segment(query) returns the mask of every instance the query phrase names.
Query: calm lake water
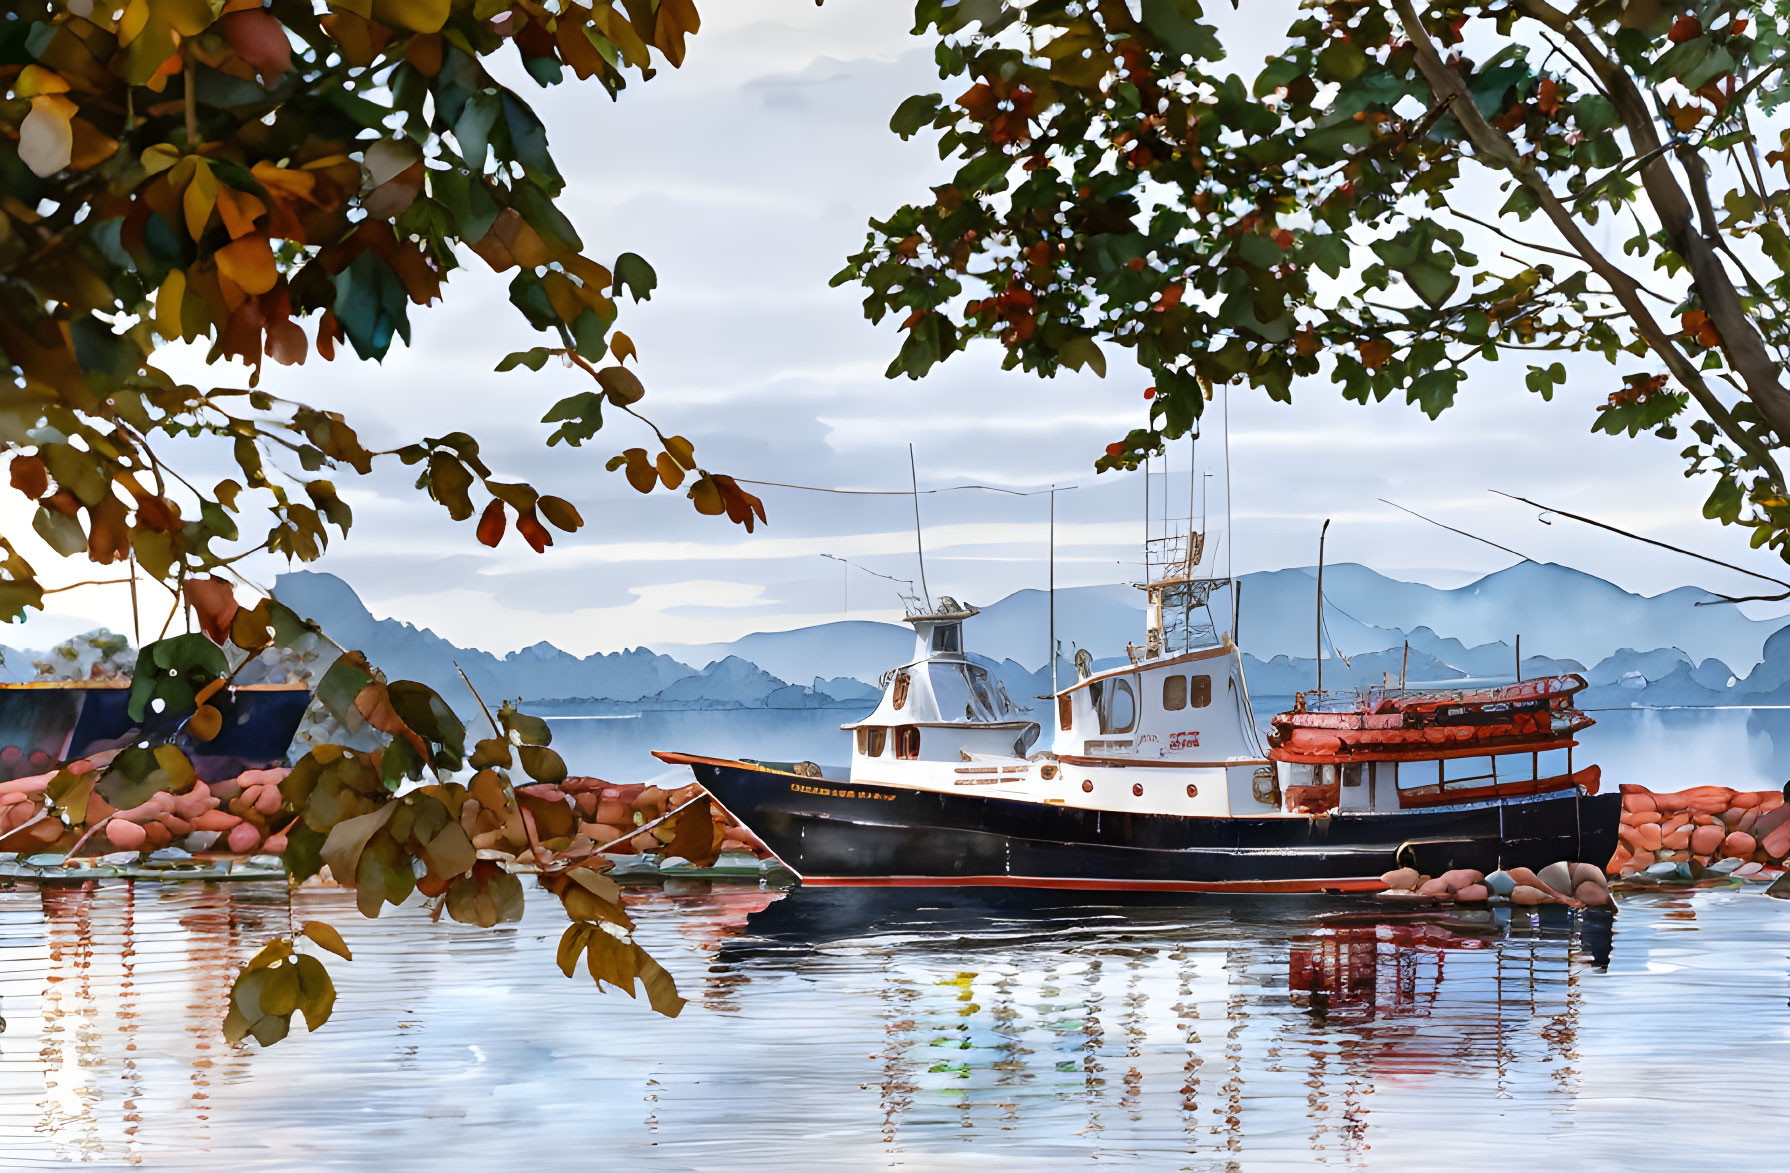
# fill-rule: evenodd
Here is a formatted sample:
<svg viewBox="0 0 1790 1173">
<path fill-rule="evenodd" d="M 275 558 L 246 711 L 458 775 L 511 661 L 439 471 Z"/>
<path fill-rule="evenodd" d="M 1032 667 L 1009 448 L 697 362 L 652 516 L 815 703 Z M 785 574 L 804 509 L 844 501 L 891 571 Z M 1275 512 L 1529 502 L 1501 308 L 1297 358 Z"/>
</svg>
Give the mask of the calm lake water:
<svg viewBox="0 0 1790 1173">
<path fill-rule="evenodd" d="M 1627 897 L 1611 923 L 1526 914 L 1482 921 L 1410 918 L 1364 903 L 1214 899 L 1178 906 L 1013 906 L 929 896 L 734 889 L 636 899 L 643 937 L 675 974 L 691 1005 L 673 1022 L 555 969 L 556 907 L 538 898 L 524 924 L 489 932 L 431 922 L 416 908 L 362 922 L 343 892 L 303 892 L 290 904 L 279 886 L 107 882 L 89 887 L 0 889 L 0 1168 L 69 1162 L 166 1168 L 443 1170 L 534 1166 L 721 1170 L 1038 1169 L 1044 1161 L 1146 1168 L 1627 1169 L 1673 1150 L 1690 1166 L 1779 1160 L 1782 1094 L 1772 1061 L 1790 1042 L 1790 908 L 1753 887 Z M 235 967 L 291 918 L 327 918 L 344 928 L 356 960 L 327 960 L 341 992 L 333 1022 L 267 1050 L 226 1046 L 216 1032 Z"/>
<path fill-rule="evenodd" d="M 526 922 L 489 932 L 431 921 L 416 907 L 362 921 L 347 893 L 277 885 L 108 881 L 84 886 L 0 886 L 0 1171 L 80 1162 L 90 1167 L 428 1171 L 546 1165 L 698 1170 L 1037 1169 L 1047 1162 L 1157 1169 L 1630 1169 L 1641 1163 L 1780 1162 L 1782 1091 L 1773 1061 L 1790 1046 L 1790 906 L 1749 885 L 1623 897 L 1616 920 L 1522 913 L 1483 920 L 1410 917 L 1365 901 L 1225 898 L 1126 906 L 941 893 L 768 892 L 748 885 L 634 895 L 642 939 L 674 974 L 690 1004 L 675 1021 L 557 971 L 558 903 L 533 892 Z M 1790 713 L 1725 711 L 1601 714 L 1582 751 L 1605 766 L 1606 784 L 1777 786 L 1790 771 Z M 651 747 L 825 761 L 850 713 L 651 714 L 628 720 L 555 720 L 556 742 L 575 771 L 630 781 L 662 774 Z M 339 925 L 356 960 L 325 959 L 341 993 L 333 1021 L 266 1050 L 225 1045 L 218 1031 L 235 971 L 268 937 L 313 917 Z"/>
</svg>

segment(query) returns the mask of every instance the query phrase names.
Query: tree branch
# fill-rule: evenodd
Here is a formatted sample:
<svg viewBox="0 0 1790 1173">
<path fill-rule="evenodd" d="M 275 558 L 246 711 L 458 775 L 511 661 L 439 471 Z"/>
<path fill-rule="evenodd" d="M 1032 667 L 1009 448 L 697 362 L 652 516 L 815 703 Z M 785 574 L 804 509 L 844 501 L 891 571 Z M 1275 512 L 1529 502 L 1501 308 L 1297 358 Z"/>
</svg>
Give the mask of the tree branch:
<svg viewBox="0 0 1790 1173">
<path fill-rule="evenodd" d="M 1453 114 L 1483 160 L 1509 173 L 1535 196 L 1539 207 L 1578 254 L 1610 287 L 1616 298 L 1636 324 L 1637 331 L 1720 429 L 1766 470 L 1777 487 L 1786 482 L 1769 449 L 1743 428 L 1640 298 L 1638 282 L 1603 255 L 1533 166 L 1526 164 L 1506 134 L 1492 127 L 1478 110 L 1460 74 L 1445 64 L 1410 0 L 1392 0 L 1415 50 L 1417 64 L 1436 96 L 1451 101 Z M 1515 0 L 1525 12 L 1549 12 L 1556 21 L 1541 18 L 1586 55 L 1614 92 L 1625 82 L 1633 103 L 1617 100 L 1619 112 L 1628 104 L 1638 105 L 1638 93 L 1627 75 L 1606 60 L 1610 74 L 1599 66 L 1595 46 L 1581 44 L 1585 37 L 1566 17 L 1539 0 Z M 1660 205 L 1675 195 L 1679 234 L 1713 258 L 1713 251 L 1693 232 L 1685 231 L 1690 206 L 1671 176 L 1668 164 L 1657 158 L 1642 169 L 1643 179 L 1664 222 L 1666 209 Z M 1654 151 L 1660 146 L 1643 106 L 1640 108 L 1643 129 L 1630 129 L 1633 145 L 1642 152 Z M 1738 312 L 1738 297 L 1718 259 L 1712 262 L 1721 283 L 1727 288 Z M 1750 333 L 1760 358 L 1770 362 L 1749 324 L 1744 329 Z M 1790 425 L 1790 393 L 1784 394 L 1786 424 Z M 1656 171 L 1665 170 L 1664 184 L 1648 178 Z M 1724 348 L 1730 337 L 1724 332 Z"/>
<path fill-rule="evenodd" d="M 1642 183 L 1673 248 L 1686 260 L 1705 311 L 1714 325 L 1729 363 L 1746 384 L 1747 394 L 1780 440 L 1790 439 L 1790 390 L 1783 385 L 1779 370 L 1742 305 L 1739 292 L 1712 244 L 1691 227 L 1692 207 L 1664 159 L 1656 157 L 1640 170 Z M 1582 55 L 1603 82 L 1637 153 L 1652 154 L 1661 146 L 1658 128 L 1632 75 L 1601 50 L 1574 18 L 1541 0 L 1513 0 L 1518 9 L 1557 32 Z M 1751 441 L 1742 445 L 1758 459 L 1763 446 Z M 1410 11 L 1409 0 L 1394 0 L 1402 15 Z M 1741 437 L 1724 424 L 1722 429 L 1739 443 Z M 1770 466 L 1779 486 L 1784 483 L 1773 462 Z M 1673 374 L 1696 394 L 1675 368 Z"/>
</svg>

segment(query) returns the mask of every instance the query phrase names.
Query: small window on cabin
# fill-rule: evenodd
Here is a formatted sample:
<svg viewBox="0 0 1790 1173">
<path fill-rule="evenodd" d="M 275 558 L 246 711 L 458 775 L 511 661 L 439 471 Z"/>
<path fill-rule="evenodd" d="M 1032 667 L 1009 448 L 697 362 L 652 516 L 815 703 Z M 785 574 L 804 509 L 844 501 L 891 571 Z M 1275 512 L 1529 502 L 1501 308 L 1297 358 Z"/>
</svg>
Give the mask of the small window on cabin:
<svg viewBox="0 0 1790 1173">
<path fill-rule="evenodd" d="M 934 652 L 942 652 L 955 653 L 961 651 L 960 630 L 960 624 L 953 623 L 935 627 L 933 634 L 932 648 Z"/>
<path fill-rule="evenodd" d="M 1179 711 L 1187 706 L 1187 679 L 1179 674 L 1164 677 L 1162 695 L 1162 706 L 1165 711 Z"/>
<path fill-rule="evenodd" d="M 1188 706 L 1192 708 L 1202 708 L 1210 705 L 1212 696 L 1211 677 L 1207 675 L 1190 676 L 1188 694 Z"/>
<path fill-rule="evenodd" d="M 895 757 L 899 759 L 915 759 L 919 757 L 920 743 L 920 728 L 911 725 L 899 727 L 895 730 Z"/>
<path fill-rule="evenodd" d="M 1500 784 L 1531 781 L 1534 776 L 1535 755 L 1531 753 L 1497 755 L 1494 761 L 1497 779 Z"/>
<path fill-rule="evenodd" d="M 1073 700 L 1070 694 L 1064 693 L 1057 696 L 1057 705 L 1060 730 L 1067 731 L 1071 728 L 1072 720 Z"/>
<path fill-rule="evenodd" d="M 1548 779 L 1566 776 L 1571 772 L 1570 761 L 1570 749 L 1565 747 L 1546 751 L 1541 751 L 1535 754 L 1535 777 L 1539 779 Z"/>
<path fill-rule="evenodd" d="M 858 730 L 859 749 L 861 754 L 868 757 L 878 757 L 882 755 L 885 745 L 887 730 L 882 727 L 865 727 Z"/>
<path fill-rule="evenodd" d="M 1112 734 L 1131 732 L 1135 724 L 1137 712 L 1135 695 L 1129 682 L 1123 679 L 1111 682 L 1107 703 L 1101 710 L 1101 733 Z"/>
<path fill-rule="evenodd" d="M 1348 788 L 1361 787 L 1367 776 L 1368 764 L 1352 763 L 1343 765 L 1341 769 L 1341 786 Z"/>
<path fill-rule="evenodd" d="M 1490 785 L 1495 779 L 1493 759 L 1488 756 L 1475 756 L 1444 759 L 1440 762 L 1441 780 L 1444 785 L 1477 783 Z"/>
<path fill-rule="evenodd" d="M 910 678 L 908 673 L 903 672 L 896 675 L 894 682 L 892 701 L 893 707 L 897 710 L 903 709 L 910 690 Z"/>
</svg>

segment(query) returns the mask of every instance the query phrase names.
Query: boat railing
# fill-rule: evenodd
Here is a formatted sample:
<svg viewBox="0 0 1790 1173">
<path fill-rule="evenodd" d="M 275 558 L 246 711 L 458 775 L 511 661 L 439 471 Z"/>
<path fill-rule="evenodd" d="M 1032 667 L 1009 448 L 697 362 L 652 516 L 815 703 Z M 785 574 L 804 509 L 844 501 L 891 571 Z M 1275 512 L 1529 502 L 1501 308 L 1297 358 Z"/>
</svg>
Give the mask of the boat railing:
<svg viewBox="0 0 1790 1173">
<path fill-rule="evenodd" d="M 1554 697 L 1566 697 L 1586 686 L 1584 678 L 1573 673 L 1499 685 L 1469 684 L 1454 686 L 1427 686 L 1407 687 L 1376 685 L 1347 690 L 1309 690 L 1297 695 L 1296 712 L 1376 712 L 1386 702 L 1400 702 L 1404 704 L 1447 703 L 1498 705 L 1521 700 L 1538 700 Z"/>
</svg>

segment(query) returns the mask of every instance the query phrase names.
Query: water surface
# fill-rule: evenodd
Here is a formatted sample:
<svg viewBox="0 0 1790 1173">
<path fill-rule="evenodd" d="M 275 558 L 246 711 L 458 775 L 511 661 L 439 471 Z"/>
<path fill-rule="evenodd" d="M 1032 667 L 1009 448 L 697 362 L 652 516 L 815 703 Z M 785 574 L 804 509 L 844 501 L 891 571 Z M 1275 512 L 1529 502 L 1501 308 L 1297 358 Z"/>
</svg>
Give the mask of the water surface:
<svg viewBox="0 0 1790 1173">
<path fill-rule="evenodd" d="M 674 1022 L 556 970 L 557 906 L 533 893 L 526 922 L 490 932 L 436 923 L 415 907 L 363 922 L 341 891 L 284 892 L 280 885 L 104 882 L 81 887 L 0 889 L 0 1169 L 70 1162 L 140 1167 L 429 1170 L 536 1165 L 719 1170 L 1038 1169 L 1044 1161 L 1145 1168 L 1628 1169 L 1666 1152 L 1761 1164 L 1781 1157 L 1781 1095 L 1770 1060 L 1790 1043 L 1790 906 L 1745 887 L 1625 898 L 1614 924 L 1555 915 L 1460 921 L 1403 916 L 1366 902 L 1224 898 L 1126 907 L 924 893 L 765 892 L 743 887 L 635 898 L 643 939 L 673 971 L 691 1004 Z M 236 966 L 291 919 L 327 918 L 344 929 L 356 960 L 326 959 L 341 991 L 333 1022 L 268 1049 L 227 1046 L 216 1033 Z"/>
</svg>

